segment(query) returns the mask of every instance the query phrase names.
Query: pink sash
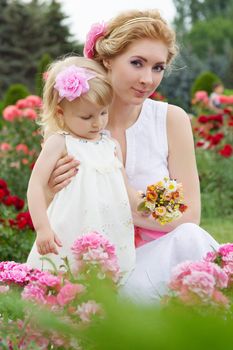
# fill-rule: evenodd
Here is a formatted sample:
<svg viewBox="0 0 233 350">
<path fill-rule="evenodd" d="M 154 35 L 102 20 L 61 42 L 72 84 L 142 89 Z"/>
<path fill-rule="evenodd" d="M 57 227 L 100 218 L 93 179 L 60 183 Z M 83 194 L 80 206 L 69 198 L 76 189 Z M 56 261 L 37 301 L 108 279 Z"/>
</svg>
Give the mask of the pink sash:
<svg viewBox="0 0 233 350">
<path fill-rule="evenodd" d="M 155 240 L 167 234 L 167 232 L 156 231 L 139 227 L 135 226 L 135 246 L 136 248 L 141 246 L 153 240 Z"/>
</svg>

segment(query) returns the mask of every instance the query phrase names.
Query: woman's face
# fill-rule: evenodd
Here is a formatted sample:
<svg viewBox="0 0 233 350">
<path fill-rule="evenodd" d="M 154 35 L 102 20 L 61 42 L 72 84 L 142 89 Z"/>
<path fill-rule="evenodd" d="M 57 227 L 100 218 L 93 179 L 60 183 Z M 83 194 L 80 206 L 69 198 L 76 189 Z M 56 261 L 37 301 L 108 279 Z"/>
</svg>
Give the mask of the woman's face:
<svg viewBox="0 0 233 350">
<path fill-rule="evenodd" d="M 158 41 L 151 39 L 140 39 L 129 45 L 125 52 L 113 58 L 106 61 L 109 71 L 108 73 L 111 81 L 114 92 L 114 97 L 128 104 L 140 104 L 156 90 L 160 83 L 163 77 L 168 55 L 168 48 L 162 41 Z"/>
</svg>

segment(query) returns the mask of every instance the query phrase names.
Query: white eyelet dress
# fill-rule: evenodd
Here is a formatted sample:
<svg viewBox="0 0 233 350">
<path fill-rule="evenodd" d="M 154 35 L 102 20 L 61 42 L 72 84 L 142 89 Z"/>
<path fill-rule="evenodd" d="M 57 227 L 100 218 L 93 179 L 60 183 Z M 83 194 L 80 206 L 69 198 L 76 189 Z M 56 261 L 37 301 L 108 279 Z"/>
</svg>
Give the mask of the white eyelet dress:
<svg viewBox="0 0 233 350">
<path fill-rule="evenodd" d="M 125 281 L 135 265 L 134 229 L 128 197 L 121 168 L 122 164 L 115 155 L 115 143 L 107 136 L 103 134 L 100 141 L 93 142 L 82 139 L 78 139 L 68 134 L 64 135 L 68 154 L 70 154 L 80 161 L 79 171 L 68 186 L 56 194 L 47 211 L 51 226 L 62 242 L 63 248 L 58 248 L 59 255 L 51 254 L 47 254 L 46 257 L 50 258 L 58 269 L 63 262 L 61 258 L 67 256 L 71 262 L 71 266 L 75 263 L 70 249 L 75 239 L 89 232 L 94 231 L 98 232 L 110 240 L 115 246 L 121 272 L 123 273 L 122 283 Z M 47 261 L 41 262 L 41 255 L 38 254 L 35 243 L 34 244 L 28 258 L 27 263 L 31 267 L 36 268 L 51 269 L 51 265 Z"/>
<path fill-rule="evenodd" d="M 159 300 L 160 296 L 166 292 L 166 286 L 171 274 L 172 268 L 179 263 L 186 260 L 200 260 L 207 252 L 217 248 L 218 244 L 209 234 L 197 225 L 190 223 L 186 223 L 179 226 L 171 232 L 162 234 L 158 239 L 155 231 L 155 239 L 136 249 L 136 266 L 126 283 L 122 288 L 121 294 L 128 297 L 136 302 L 140 302 L 151 303 Z M 126 130 L 127 150 L 126 167 L 126 171 L 130 184 L 137 190 L 145 191 L 147 186 L 156 182 L 169 175 L 167 159 L 168 157 L 168 147 L 166 127 L 167 103 L 148 99 L 144 103 L 140 114 L 135 124 Z"/>
</svg>

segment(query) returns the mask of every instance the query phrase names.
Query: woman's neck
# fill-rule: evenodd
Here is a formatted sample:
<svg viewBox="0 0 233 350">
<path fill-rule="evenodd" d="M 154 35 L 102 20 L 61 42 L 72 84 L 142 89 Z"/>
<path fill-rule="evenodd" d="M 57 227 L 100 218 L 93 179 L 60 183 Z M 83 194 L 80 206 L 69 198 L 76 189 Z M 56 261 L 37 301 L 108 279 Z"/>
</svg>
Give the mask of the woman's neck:
<svg viewBox="0 0 233 350">
<path fill-rule="evenodd" d="M 107 127 L 109 129 L 113 129 L 120 128 L 125 130 L 127 129 L 135 123 L 141 111 L 142 105 L 134 105 L 130 104 L 122 103 L 122 101 L 113 100 L 112 104 L 110 105 L 109 112 L 109 121 Z"/>
</svg>

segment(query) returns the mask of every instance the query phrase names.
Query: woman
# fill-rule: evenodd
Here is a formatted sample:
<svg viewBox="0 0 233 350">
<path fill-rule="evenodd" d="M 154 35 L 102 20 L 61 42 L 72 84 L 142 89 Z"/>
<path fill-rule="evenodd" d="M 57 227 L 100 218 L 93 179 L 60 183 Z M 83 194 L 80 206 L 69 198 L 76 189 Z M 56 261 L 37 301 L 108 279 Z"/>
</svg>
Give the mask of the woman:
<svg viewBox="0 0 233 350">
<path fill-rule="evenodd" d="M 206 232 L 198 226 L 200 219 L 200 198 L 199 185 L 191 126 L 187 114 L 180 108 L 163 102 L 153 101 L 148 98 L 158 87 L 163 77 L 165 69 L 170 65 L 176 53 L 175 34 L 156 10 L 140 11 L 135 10 L 124 13 L 114 18 L 106 25 L 94 25 L 88 35 L 84 50 L 85 56 L 100 62 L 106 70 L 114 91 L 114 95 L 109 112 L 109 121 L 106 131 L 120 143 L 127 175 L 130 183 L 135 189 L 145 191 L 147 186 L 167 176 L 174 179 L 183 184 L 185 198 L 189 208 L 180 219 L 162 227 L 151 218 L 145 218 L 133 212 L 137 246 L 137 260 L 136 267 L 123 288 L 122 293 L 130 296 L 133 300 L 149 302 L 156 300 L 166 289 L 166 284 L 169 279 L 172 267 L 184 260 L 199 260 L 209 251 L 218 247 L 218 243 Z M 78 163 L 67 156 L 58 161 L 50 180 L 49 186 L 53 193 L 58 191 L 69 183 L 75 174 Z"/>
</svg>

